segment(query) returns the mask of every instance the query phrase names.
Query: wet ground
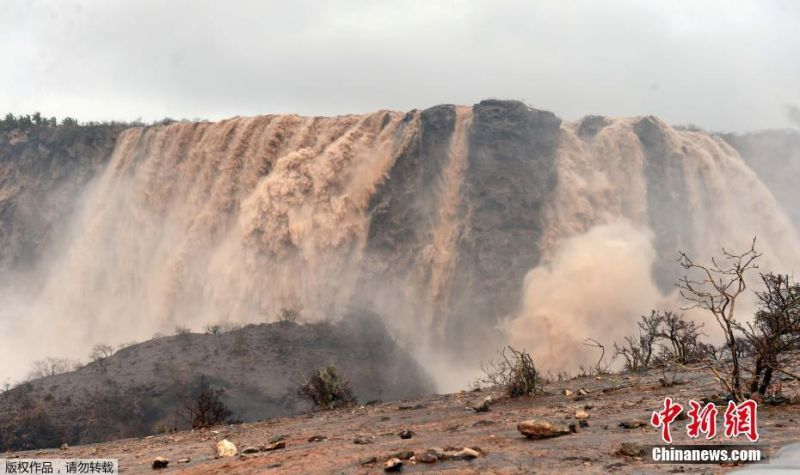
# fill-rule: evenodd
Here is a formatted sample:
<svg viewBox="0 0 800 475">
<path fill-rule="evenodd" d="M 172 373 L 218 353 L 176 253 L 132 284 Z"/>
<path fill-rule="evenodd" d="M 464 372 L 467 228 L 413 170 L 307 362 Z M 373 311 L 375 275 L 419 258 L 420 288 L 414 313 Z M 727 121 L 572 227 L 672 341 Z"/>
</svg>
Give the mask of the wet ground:
<svg viewBox="0 0 800 475">
<path fill-rule="evenodd" d="M 208 430 L 173 433 L 70 448 L 14 453 L 5 456 L 65 458 L 118 458 L 123 473 L 152 472 L 152 461 L 159 456 L 171 460 L 164 472 L 246 474 L 253 473 L 284 474 L 296 473 L 337 474 L 384 473 L 384 461 L 394 455 L 406 457 L 400 470 L 404 473 L 432 472 L 437 473 L 673 473 L 688 472 L 721 473 L 735 469 L 734 465 L 651 464 L 648 453 L 640 457 L 620 454 L 619 449 L 625 441 L 643 445 L 662 444 L 659 431 L 650 425 L 629 429 L 620 426 L 621 422 L 638 420 L 648 422 L 652 411 L 660 409 L 666 395 L 687 407 L 688 401 L 719 393 L 718 385 L 704 370 L 681 371 L 676 376 L 679 384 L 667 388 L 660 384 L 661 372 L 654 371 L 644 375 L 612 375 L 580 378 L 546 384 L 542 395 L 513 399 L 504 398 L 490 390 L 424 397 L 413 401 L 392 402 L 253 423 L 215 427 Z M 722 434 L 722 407 L 718 417 L 719 433 L 711 444 L 737 443 L 771 450 L 800 440 L 800 384 L 789 380 L 781 382 L 782 394 L 795 398 L 792 404 L 758 406 L 760 442 L 755 445 L 743 438 L 731 441 Z M 558 424 L 575 423 L 576 411 L 588 412 L 588 427 L 581 428 L 578 433 L 542 440 L 525 439 L 517 430 L 517 422 L 533 418 L 543 418 Z M 468 446 L 481 454 L 472 460 L 449 460 L 426 463 L 414 460 L 433 447 L 460 449 Z M 233 442 L 241 454 L 235 457 L 215 458 L 215 444 L 223 438 Z M 674 443 L 699 444 L 684 433 L 687 420 L 672 424 Z M 478 413 L 466 406 L 491 394 L 495 399 L 490 411 Z M 286 447 L 242 456 L 244 448 L 267 446 L 280 439 Z M 413 437 L 404 440 L 398 435 L 403 430 L 413 431 Z M 357 435 L 369 443 L 354 444 Z M 574 394 L 564 396 L 563 389 L 570 389 Z M 582 387 L 587 393 L 584 397 L 577 393 Z M 187 457 L 189 462 L 177 463 Z"/>
</svg>

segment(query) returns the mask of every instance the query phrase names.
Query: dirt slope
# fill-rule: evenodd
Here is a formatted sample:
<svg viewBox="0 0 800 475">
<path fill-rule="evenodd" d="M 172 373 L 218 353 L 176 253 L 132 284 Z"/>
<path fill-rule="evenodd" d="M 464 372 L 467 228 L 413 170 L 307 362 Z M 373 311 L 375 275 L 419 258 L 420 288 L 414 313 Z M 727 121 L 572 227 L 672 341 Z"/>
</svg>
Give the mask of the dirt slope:
<svg viewBox="0 0 800 475">
<path fill-rule="evenodd" d="M 479 448 L 481 455 L 473 460 L 453 460 L 428 464 L 405 461 L 402 471 L 406 473 L 429 471 L 437 473 L 612 473 L 692 472 L 721 473 L 734 469 L 734 465 L 655 465 L 646 463 L 647 457 L 630 457 L 616 454 L 623 443 L 660 444 L 659 432 L 648 425 L 635 429 L 620 428 L 620 422 L 638 419 L 647 421 L 652 411 L 659 408 L 665 396 L 671 396 L 686 406 L 690 398 L 699 399 L 717 392 L 715 382 L 702 371 L 688 371 L 677 374 L 682 384 L 666 388 L 659 385 L 660 372 L 634 376 L 619 375 L 581 378 L 544 386 L 546 394 L 530 398 L 497 400 L 489 412 L 477 413 L 466 407 L 470 402 L 485 397 L 490 391 L 428 396 L 411 401 L 390 403 L 238 425 L 220 426 L 204 431 L 181 432 L 74 448 L 10 454 L 22 457 L 118 457 L 124 473 L 150 473 L 152 460 L 159 455 L 171 461 L 165 472 L 200 473 L 253 473 L 286 474 L 383 473 L 383 461 L 396 452 L 412 451 L 418 456 L 433 447 Z M 776 448 L 800 439 L 800 406 L 797 402 L 800 387 L 797 382 L 783 381 L 783 393 L 794 398 L 794 404 L 759 407 L 760 448 Z M 589 426 L 577 433 L 546 440 L 527 440 L 516 429 L 517 422 L 534 417 L 544 417 L 559 424 L 574 421 L 575 410 L 587 410 Z M 214 459 L 216 441 L 228 439 L 239 448 L 265 446 L 282 437 L 286 448 L 231 458 Z M 673 424 L 674 443 L 692 443 L 685 433 L 686 421 Z M 584 387 L 588 392 L 586 396 L 565 396 L 560 393 L 567 387 L 575 392 Z M 354 444 L 353 436 L 374 437 L 374 442 L 365 445 Z M 411 439 L 402 439 L 397 434 L 405 428 L 415 433 Z M 725 443 L 729 440 L 718 435 L 711 443 Z M 325 439 L 317 442 L 309 441 L 314 435 Z M 184 456 L 192 460 L 188 463 L 177 463 Z M 738 444 L 751 445 L 745 440 L 735 440 Z"/>
</svg>

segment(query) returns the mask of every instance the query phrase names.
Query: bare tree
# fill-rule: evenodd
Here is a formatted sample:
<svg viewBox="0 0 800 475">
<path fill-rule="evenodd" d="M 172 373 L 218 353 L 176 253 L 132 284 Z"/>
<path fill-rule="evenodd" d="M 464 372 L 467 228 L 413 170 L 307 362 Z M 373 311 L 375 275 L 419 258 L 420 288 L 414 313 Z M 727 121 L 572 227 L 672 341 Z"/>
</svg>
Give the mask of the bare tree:
<svg viewBox="0 0 800 475">
<path fill-rule="evenodd" d="M 739 254 L 729 252 L 723 248 L 721 258 L 712 258 L 710 266 L 696 263 L 684 252 L 680 252 L 678 261 L 686 271 L 699 274 L 698 281 L 688 275 L 683 276 L 677 284 L 684 299 L 691 303 L 690 308 L 699 308 L 710 311 L 725 335 L 726 345 L 731 357 L 731 365 L 724 376 L 719 374 L 719 368 L 709 367 L 714 374 L 736 399 L 743 399 L 738 343 L 734 330 L 736 329 L 736 303 L 747 287 L 746 276 L 748 272 L 758 268 L 757 261 L 761 254 L 756 251 L 754 238 L 749 249 Z"/>
<path fill-rule="evenodd" d="M 45 359 L 34 362 L 32 371 L 29 374 L 29 379 L 37 379 L 57 375 L 71 371 L 75 366 L 75 362 L 71 360 L 63 358 L 54 358 L 50 357 Z"/>
</svg>

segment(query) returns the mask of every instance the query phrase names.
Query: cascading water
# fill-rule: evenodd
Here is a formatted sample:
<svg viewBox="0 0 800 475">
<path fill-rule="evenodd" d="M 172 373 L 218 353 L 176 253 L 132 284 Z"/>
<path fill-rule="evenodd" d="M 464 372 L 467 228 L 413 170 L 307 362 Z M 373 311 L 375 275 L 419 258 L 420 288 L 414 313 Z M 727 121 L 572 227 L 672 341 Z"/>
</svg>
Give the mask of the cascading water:
<svg viewBox="0 0 800 475">
<path fill-rule="evenodd" d="M 476 368 L 478 359 L 494 351 L 491 331 L 515 345 L 528 347 L 546 367 L 561 369 L 587 362 L 591 355 L 574 349 L 587 336 L 611 340 L 629 332 L 630 320 L 673 298 L 669 291 L 673 256 L 680 248 L 707 257 L 721 246 L 738 247 L 757 234 L 766 269 L 789 273 L 797 267 L 799 240 L 792 224 L 766 187 L 724 140 L 704 133 L 676 130 L 653 118 L 610 119 L 593 117 L 572 124 L 514 102 L 486 101 L 476 106 L 323 118 L 269 116 L 129 129 L 119 134 L 111 158 L 77 203 L 66 228 L 59 229 L 36 271 L 40 284 L 25 295 L 12 287 L 0 289 L 3 306 L 0 323 L 4 336 L 0 357 L 24 355 L 26 362 L 51 354 L 81 357 L 94 342 L 120 343 L 187 325 L 197 330 L 212 322 L 261 322 L 275 320 L 283 308 L 299 309 L 306 319 L 336 318 L 350 303 L 371 304 L 408 345 L 429 344 L 428 334 L 438 334 L 445 353 L 459 347 L 465 366 Z M 0 378 L 23 376 L 26 367 L 13 368 Z M 448 335 L 462 344 L 448 347 Z"/>
</svg>

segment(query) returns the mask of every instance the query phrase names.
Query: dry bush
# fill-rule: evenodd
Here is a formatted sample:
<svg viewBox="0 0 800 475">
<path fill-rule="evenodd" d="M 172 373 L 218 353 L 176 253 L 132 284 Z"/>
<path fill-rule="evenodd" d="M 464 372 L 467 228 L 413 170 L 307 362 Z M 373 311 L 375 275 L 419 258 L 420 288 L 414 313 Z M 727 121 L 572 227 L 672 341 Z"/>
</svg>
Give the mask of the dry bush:
<svg viewBox="0 0 800 475">
<path fill-rule="evenodd" d="M 183 410 L 178 414 L 195 429 L 208 427 L 225 422 L 232 414 L 232 413 L 222 401 L 221 398 L 225 391 L 221 388 L 213 388 L 205 375 L 201 375 L 197 391 L 184 398 L 183 405 Z"/>
<path fill-rule="evenodd" d="M 770 386 L 775 372 L 786 373 L 793 359 L 797 358 L 796 352 L 800 349 L 800 284 L 794 282 L 786 275 L 760 274 L 765 290 L 757 291 L 758 310 L 752 322 L 742 325 L 736 321 L 736 327 L 744 336 L 742 347 L 752 359 L 753 363 L 749 370 L 750 376 L 749 391 L 765 394 Z"/>
<path fill-rule="evenodd" d="M 95 362 L 102 360 L 113 355 L 114 354 L 114 350 L 111 346 L 103 344 L 95 345 L 89 355 L 90 361 Z"/>
<path fill-rule="evenodd" d="M 35 361 L 32 369 L 28 376 L 29 380 L 52 376 L 68 372 L 73 370 L 77 367 L 80 367 L 80 363 L 66 358 L 51 358 Z"/>
<path fill-rule="evenodd" d="M 358 403 L 352 393 L 349 382 L 342 376 L 338 372 L 335 365 L 328 365 L 315 371 L 299 389 L 299 395 L 307 399 L 313 403 L 315 408 L 323 410 L 330 410 L 343 407 L 349 407 Z"/>
<path fill-rule="evenodd" d="M 296 323 L 300 320 L 301 316 L 301 312 L 299 309 L 289 308 L 282 308 L 278 316 L 278 321 L 284 323 Z"/>
<path fill-rule="evenodd" d="M 622 344 L 614 343 L 615 356 L 622 356 L 625 360 L 625 370 L 630 371 L 639 371 L 658 366 L 668 365 L 674 362 L 682 364 L 694 363 L 705 359 L 709 351 L 708 346 L 699 341 L 701 325 L 686 319 L 682 314 L 668 310 L 664 311 L 652 310 L 650 316 L 642 316 L 637 324 L 639 332 L 638 336 L 627 336 Z"/>
<path fill-rule="evenodd" d="M 480 367 L 485 375 L 476 382 L 477 386 L 482 385 L 502 388 L 505 393 L 511 397 L 525 396 L 534 394 L 540 381 L 539 375 L 530 354 L 524 351 L 517 350 L 509 345 L 498 352 L 499 356 L 496 360 Z"/>
<path fill-rule="evenodd" d="M 661 315 L 660 323 L 657 329 L 657 337 L 669 345 L 663 345 L 659 357 L 662 362 L 669 361 L 674 361 L 681 364 L 687 364 L 697 362 L 703 359 L 706 355 L 705 347 L 698 340 L 702 334 L 700 330 L 703 325 L 699 325 L 692 321 L 688 320 L 680 313 L 665 310 Z"/>
</svg>

